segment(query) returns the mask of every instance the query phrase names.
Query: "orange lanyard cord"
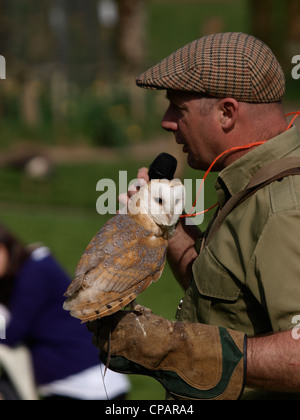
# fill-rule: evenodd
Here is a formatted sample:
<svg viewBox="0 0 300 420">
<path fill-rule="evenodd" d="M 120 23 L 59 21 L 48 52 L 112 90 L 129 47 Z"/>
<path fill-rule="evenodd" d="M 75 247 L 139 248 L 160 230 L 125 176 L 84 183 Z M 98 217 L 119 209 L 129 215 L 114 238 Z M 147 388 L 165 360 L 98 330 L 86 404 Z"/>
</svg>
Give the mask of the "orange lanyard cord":
<svg viewBox="0 0 300 420">
<path fill-rule="evenodd" d="M 264 143 L 265 143 L 265 141 L 261 141 L 261 142 L 252 143 L 244 146 L 238 146 L 230 148 L 223 152 L 218 156 L 216 157 L 208 169 L 205 173 L 203 178 L 197 195 L 189 214 L 185 214 L 180 216 L 181 218 L 194 217 L 198 215 L 203 214 L 207 212 L 212 209 L 218 205 L 218 203 L 215 204 L 211 207 L 201 212 L 192 214 L 192 212 L 195 207 L 201 192 L 204 185 L 204 183 L 207 177 L 219 159 L 221 159 L 225 154 L 236 151 L 247 149 L 258 146 Z"/>
<path fill-rule="evenodd" d="M 195 207 L 207 177 L 219 159 L 223 157 L 225 154 L 236 151 L 249 149 L 253 147 L 256 147 L 265 143 L 268 140 L 266 140 L 264 141 L 257 142 L 242 146 L 237 146 L 226 150 L 216 157 L 205 173 L 200 186 L 198 193 L 191 209 L 189 213 L 181 215 L 180 218 L 186 218 L 195 217 L 198 215 L 203 214 L 209 211 L 214 208 L 219 204 L 217 203 L 205 210 L 198 213 L 192 213 Z M 293 112 L 289 113 L 285 116 L 286 118 L 291 115 L 295 115 L 294 116 L 286 131 L 288 131 L 292 126 L 296 118 L 300 115 L 300 111 L 296 111 L 298 112 Z"/>
<path fill-rule="evenodd" d="M 295 111 L 297 112 L 292 112 L 287 114 L 285 117 L 287 118 L 289 116 L 294 115 L 294 116 L 289 125 L 286 131 L 288 131 L 292 126 L 297 117 L 299 117 L 300 113 L 300 111 Z"/>
</svg>

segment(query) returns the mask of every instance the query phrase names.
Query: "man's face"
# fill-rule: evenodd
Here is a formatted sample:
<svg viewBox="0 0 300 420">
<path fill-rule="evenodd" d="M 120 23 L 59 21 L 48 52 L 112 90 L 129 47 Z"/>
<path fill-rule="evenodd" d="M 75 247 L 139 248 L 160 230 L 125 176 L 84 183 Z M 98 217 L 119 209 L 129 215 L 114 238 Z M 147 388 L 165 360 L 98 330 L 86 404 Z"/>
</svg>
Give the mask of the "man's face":
<svg viewBox="0 0 300 420">
<path fill-rule="evenodd" d="M 183 152 L 188 154 L 187 161 L 192 168 L 197 169 L 206 170 L 215 157 L 217 149 L 216 144 L 217 139 L 214 133 L 214 122 L 213 103 L 204 103 L 204 101 L 212 101 L 205 98 L 198 94 L 187 92 L 171 91 L 167 91 L 167 98 L 170 103 L 162 121 L 162 126 L 165 130 L 173 132 L 177 143 L 183 145 Z"/>
</svg>

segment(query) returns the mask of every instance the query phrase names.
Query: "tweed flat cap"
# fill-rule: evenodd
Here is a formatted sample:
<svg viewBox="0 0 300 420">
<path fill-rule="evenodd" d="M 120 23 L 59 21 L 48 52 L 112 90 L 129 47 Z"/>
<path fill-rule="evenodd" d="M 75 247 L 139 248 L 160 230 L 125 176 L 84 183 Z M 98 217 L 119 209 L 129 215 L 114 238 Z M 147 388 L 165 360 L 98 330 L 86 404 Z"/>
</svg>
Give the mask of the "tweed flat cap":
<svg viewBox="0 0 300 420">
<path fill-rule="evenodd" d="M 138 86 L 150 89 L 165 89 L 198 92 L 219 98 L 232 97 L 242 102 L 261 103 L 268 103 L 280 101 L 283 97 L 285 92 L 285 78 L 281 67 L 273 53 L 267 45 L 253 36 L 238 32 L 229 32 L 205 36 L 185 46 L 172 54 L 139 76 L 136 81 Z"/>
</svg>

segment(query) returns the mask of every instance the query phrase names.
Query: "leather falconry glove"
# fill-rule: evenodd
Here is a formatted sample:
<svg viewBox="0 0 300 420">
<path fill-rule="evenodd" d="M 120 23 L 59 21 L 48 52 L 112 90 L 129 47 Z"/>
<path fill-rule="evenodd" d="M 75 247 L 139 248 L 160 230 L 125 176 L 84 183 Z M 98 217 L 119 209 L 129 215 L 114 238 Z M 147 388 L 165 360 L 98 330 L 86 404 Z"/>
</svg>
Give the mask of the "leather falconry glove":
<svg viewBox="0 0 300 420">
<path fill-rule="evenodd" d="M 239 398 L 243 392 L 244 384 L 246 352 L 245 351 L 246 335 L 240 332 L 212 326 L 194 323 L 172 322 L 163 318 L 147 312 L 122 311 L 88 324 L 88 329 L 94 333 L 93 342 L 100 350 L 100 358 L 104 365 L 108 365 L 111 370 L 126 374 L 140 374 L 150 376 L 158 380 L 175 399 L 183 399 L 208 400 L 213 399 L 234 400 Z"/>
</svg>

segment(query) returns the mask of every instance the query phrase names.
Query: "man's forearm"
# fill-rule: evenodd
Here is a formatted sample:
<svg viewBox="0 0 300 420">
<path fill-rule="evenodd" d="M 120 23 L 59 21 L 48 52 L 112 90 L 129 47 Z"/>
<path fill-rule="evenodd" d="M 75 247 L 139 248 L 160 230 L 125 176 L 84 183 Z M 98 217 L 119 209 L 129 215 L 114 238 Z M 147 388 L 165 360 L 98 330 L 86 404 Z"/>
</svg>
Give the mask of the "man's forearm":
<svg viewBox="0 0 300 420">
<path fill-rule="evenodd" d="M 185 221 L 181 220 L 178 224 L 174 236 L 169 240 L 168 255 L 168 262 L 176 279 L 185 291 L 190 283 L 192 276 L 192 265 L 198 255 L 194 247 L 196 240 L 201 236 L 201 232 L 197 226 L 193 225 L 185 225 Z"/>
<path fill-rule="evenodd" d="M 282 392 L 291 392 L 300 393 L 300 341 L 294 338 L 291 331 L 286 331 L 266 336 L 250 338 L 247 341 L 247 371 L 246 386 L 253 388 Z"/>
</svg>

